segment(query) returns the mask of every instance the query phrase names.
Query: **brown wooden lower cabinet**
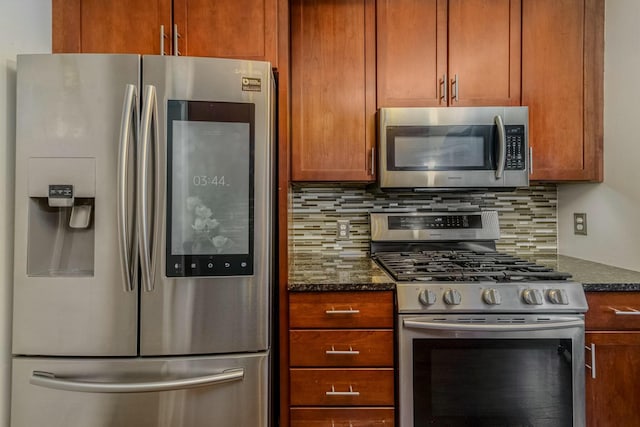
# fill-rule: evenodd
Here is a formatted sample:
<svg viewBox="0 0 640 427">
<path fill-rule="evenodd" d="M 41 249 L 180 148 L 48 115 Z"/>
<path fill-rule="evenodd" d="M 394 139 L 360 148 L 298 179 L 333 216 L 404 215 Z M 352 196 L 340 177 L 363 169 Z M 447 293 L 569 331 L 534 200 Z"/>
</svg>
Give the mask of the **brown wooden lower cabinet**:
<svg viewBox="0 0 640 427">
<path fill-rule="evenodd" d="M 587 333 L 585 343 L 590 349 L 592 343 L 595 348 L 595 356 L 596 374 L 594 379 L 591 375 L 591 371 L 587 370 L 586 381 L 587 427 L 633 426 L 640 426 L 640 413 L 637 406 L 640 401 L 640 332 L 609 332 Z M 591 354 L 589 349 L 586 353 L 586 363 L 592 365 L 590 358 Z"/>
<path fill-rule="evenodd" d="M 586 370 L 586 411 L 588 427 L 635 426 L 640 426 L 640 412 L 637 405 L 640 400 L 640 316 L 634 314 L 640 311 L 640 292 L 586 292 L 589 309 L 585 318 L 586 331 L 585 340 L 585 362 L 591 368 Z"/>
<path fill-rule="evenodd" d="M 329 328 L 344 329 L 356 329 L 393 328 L 393 296 L 392 292 L 368 291 L 358 291 L 356 292 L 299 292 L 290 294 L 290 314 L 289 325 L 291 329 Z"/>
<path fill-rule="evenodd" d="M 289 427 L 377 427 L 394 425 L 395 386 L 394 379 L 394 326 L 393 293 L 389 291 L 356 291 L 352 292 L 294 292 L 289 295 L 289 398 Z"/>
<path fill-rule="evenodd" d="M 386 367 L 393 366 L 393 330 L 326 330 L 290 330 L 290 365 L 300 367 Z"/>
<path fill-rule="evenodd" d="M 290 409 L 290 415 L 291 427 L 390 427 L 394 426 L 394 412 L 393 408 L 360 408 L 356 407 L 342 408 L 308 408 L 300 407 Z"/>
<path fill-rule="evenodd" d="M 394 372 L 393 368 L 353 369 L 342 368 L 334 369 L 318 369 L 292 368 L 290 372 L 290 404 L 294 406 L 316 405 L 325 406 L 394 406 Z"/>
</svg>

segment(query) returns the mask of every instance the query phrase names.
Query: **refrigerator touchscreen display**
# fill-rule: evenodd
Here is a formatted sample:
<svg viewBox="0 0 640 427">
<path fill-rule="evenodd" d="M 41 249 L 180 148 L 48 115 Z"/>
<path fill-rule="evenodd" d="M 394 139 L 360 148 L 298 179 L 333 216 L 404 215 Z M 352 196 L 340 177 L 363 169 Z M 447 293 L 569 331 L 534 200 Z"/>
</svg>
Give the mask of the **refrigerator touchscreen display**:
<svg viewBox="0 0 640 427">
<path fill-rule="evenodd" d="M 168 156 L 170 160 L 168 213 L 167 230 L 167 276 L 209 276 L 251 274 L 252 243 L 253 183 L 252 104 L 202 102 L 198 101 L 169 101 L 170 132 L 168 132 Z"/>
</svg>

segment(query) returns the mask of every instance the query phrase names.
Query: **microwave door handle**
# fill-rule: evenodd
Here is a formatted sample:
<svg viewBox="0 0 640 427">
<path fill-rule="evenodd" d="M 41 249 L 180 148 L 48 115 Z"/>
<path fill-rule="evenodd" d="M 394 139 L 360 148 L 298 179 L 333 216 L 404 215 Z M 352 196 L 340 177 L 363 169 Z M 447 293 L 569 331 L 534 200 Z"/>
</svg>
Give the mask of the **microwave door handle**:
<svg viewBox="0 0 640 427">
<path fill-rule="evenodd" d="M 137 267 L 137 245 L 135 233 L 135 223 L 132 231 L 128 228 L 129 197 L 128 193 L 130 156 L 132 134 L 134 139 L 134 154 L 136 149 L 138 134 L 137 125 L 138 121 L 137 98 L 136 85 L 127 84 L 125 90 L 125 94 L 122 113 L 119 142 L 117 172 L 117 187 L 118 191 L 116 203 L 117 207 L 117 223 L 121 265 L 125 292 L 133 292 L 135 288 Z M 132 160 L 135 161 L 135 153 Z M 129 242 L 133 236 L 133 242 Z M 131 232 L 135 234 L 130 236 Z"/>
<path fill-rule="evenodd" d="M 494 119 L 496 127 L 497 125 L 499 143 L 498 148 L 499 148 L 498 153 L 497 166 L 495 174 L 495 179 L 501 179 L 503 176 L 506 160 L 506 136 L 505 127 L 501 115 L 496 115 Z"/>
</svg>

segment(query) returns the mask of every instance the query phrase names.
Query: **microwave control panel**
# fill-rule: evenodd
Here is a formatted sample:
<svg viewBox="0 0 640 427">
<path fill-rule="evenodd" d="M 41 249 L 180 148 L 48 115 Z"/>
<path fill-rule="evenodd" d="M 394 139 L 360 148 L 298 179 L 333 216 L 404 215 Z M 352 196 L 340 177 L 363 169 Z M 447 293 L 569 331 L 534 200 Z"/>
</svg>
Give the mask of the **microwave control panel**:
<svg viewBox="0 0 640 427">
<path fill-rule="evenodd" d="M 525 143 L 525 129 L 524 125 L 505 125 L 506 141 L 506 161 L 505 170 L 525 170 L 525 158 L 526 154 Z"/>
</svg>

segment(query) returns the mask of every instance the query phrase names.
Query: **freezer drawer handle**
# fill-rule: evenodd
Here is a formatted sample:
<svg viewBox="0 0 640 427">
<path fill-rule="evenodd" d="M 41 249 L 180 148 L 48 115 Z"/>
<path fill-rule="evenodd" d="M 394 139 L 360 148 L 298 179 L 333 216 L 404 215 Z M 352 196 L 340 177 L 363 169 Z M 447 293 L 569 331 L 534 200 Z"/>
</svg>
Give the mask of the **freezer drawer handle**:
<svg viewBox="0 0 640 427">
<path fill-rule="evenodd" d="M 210 386 L 223 383 L 243 380 L 244 376 L 244 368 L 225 370 L 221 373 L 183 379 L 147 382 L 117 383 L 91 382 L 57 378 L 53 373 L 38 371 L 34 371 L 30 379 L 30 383 L 34 385 L 54 389 L 90 393 L 129 393 L 152 392 L 168 391 Z"/>
</svg>

